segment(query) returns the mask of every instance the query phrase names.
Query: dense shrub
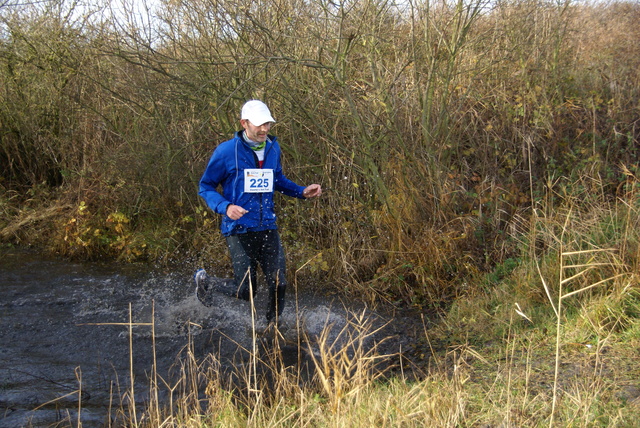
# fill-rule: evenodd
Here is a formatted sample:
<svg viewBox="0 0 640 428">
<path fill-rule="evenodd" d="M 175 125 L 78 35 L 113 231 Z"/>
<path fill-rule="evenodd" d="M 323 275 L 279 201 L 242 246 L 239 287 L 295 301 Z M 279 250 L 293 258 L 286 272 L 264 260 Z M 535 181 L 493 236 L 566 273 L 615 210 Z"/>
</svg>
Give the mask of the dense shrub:
<svg viewBox="0 0 640 428">
<path fill-rule="evenodd" d="M 281 199 L 281 223 L 294 268 L 307 263 L 307 275 L 342 284 L 360 284 L 366 296 L 417 302 L 446 300 L 462 291 L 469 275 L 491 271 L 522 251 L 513 232 L 528 230 L 529 217 L 537 210 L 563 201 L 615 196 L 625 179 L 620 167 L 638 165 L 639 6 L 632 2 L 581 4 L 538 1 L 443 1 L 401 4 L 372 0 L 341 2 L 278 0 L 265 4 L 210 0 L 154 4 L 153 8 L 125 11 L 83 9 L 63 1 L 0 7 L 0 136 L 2 240 L 48 246 L 59 253 L 81 257 L 114 257 L 171 262 L 193 256 L 199 262 L 220 257 L 224 250 L 216 229 L 218 219 L 206 210 L 196 194 L 197 182 L 213 147 L 237 129 L 238 110 L 244 101 L 255 96 L 269 103 L 278 122 L 274 130 L 284 144 L 286 170 L 297 182 L 321 182 L 327 192 L 314 204 Z"/>
</svg>

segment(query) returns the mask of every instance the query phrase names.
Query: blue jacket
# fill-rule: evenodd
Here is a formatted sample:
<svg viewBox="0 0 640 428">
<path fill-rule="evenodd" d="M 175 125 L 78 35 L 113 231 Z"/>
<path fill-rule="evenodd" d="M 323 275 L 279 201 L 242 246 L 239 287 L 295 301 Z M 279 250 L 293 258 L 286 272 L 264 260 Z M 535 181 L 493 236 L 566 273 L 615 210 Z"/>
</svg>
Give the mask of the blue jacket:
<svg viewBox="0 0 640 428">
<path fill-rule="evenodd" d="M 222 234 L 226 236 L 255 231 L 277 229 L 273 192 L 259 193 L 245 193 L 244 170 L 248 168 L 259 168 L 256 154 L 243 139 L 241 131 L 235 133 L 234 138 L 220 144 L 214 151 L 199 184 L 199 194 L 213 211 L 223 216 L 221 227 Z M 276 137 L 269 135 L 265 147 L 263 169 L 273 169 L 274 190 L 292 197 L 303 198 L 304 187 L 292 182 L 283 174 L 281 164 L 281 150 Z M 226 209 L 231 204 L 238 205 L 249 211 L 239 219 L 235 221 L 226 216 Z M 222 185 L 222 195 L 217 191 L 218 185 Z"/>
</svg>

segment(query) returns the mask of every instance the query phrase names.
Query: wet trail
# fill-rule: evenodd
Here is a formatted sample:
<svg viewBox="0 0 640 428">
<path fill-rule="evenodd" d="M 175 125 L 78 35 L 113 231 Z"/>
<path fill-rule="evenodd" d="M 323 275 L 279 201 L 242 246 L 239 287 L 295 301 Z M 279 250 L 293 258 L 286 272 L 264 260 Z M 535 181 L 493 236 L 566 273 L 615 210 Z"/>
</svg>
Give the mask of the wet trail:
<svg viewBox="0 0 640 428">
<path fill-rule="evenodd" d="M 0 428 L 31 426 L 77 426 L 78 390 L 82 388 L 81 419 L 83 427 L 105 427 L 113 408 L 119 408 L 130 382 L 130 360 L 133 365 L 137 401 L 144 404 L 153 366 L 154 340 L 158 374 L 167 381 L 178 375 L 189 346 L 199 362 L 212 353 L 218 356 L 224 368 L 232 369 L 243 362 L 242 348 L 251 349 L 253 328 L 264 329 L 266 291 L 259 289 L 257 297 L 256 324 L 252 323 L 250 303 L 223 296 L 215 296 L 210 308 L 203 306 L 195 297 L 191 272 L 170 272 L 150 271 L 146 266 L 111 264 L 77 263 L 45 258 L 40 255 L 20 250 L 1 250 L 0 255 L 0 420 Z M 422 327 L 418 321 L 385 315 L 371 312 L 354 302 L 347 307 L 336 299 L 289 288 L 283 319 L 283 352 L 290 351 L 289 359 L 302 354 L 296 345 L 301 337 L 316 338 L 324 332 L 328 340 L 340 345 L 353 314 L 362 315 L 373 328 L 381 327 L 380 331 L 366 339 L 370 347 L 385 338 L 382 352 L 391 354 L 410 347 Z M 307 343 L 305 349 L 313 353 L 313 343 Z M 130 349 L 129 328 L 134 332 Z M 128 327 L 130 316 L 134 326 Z"/>
</svg>

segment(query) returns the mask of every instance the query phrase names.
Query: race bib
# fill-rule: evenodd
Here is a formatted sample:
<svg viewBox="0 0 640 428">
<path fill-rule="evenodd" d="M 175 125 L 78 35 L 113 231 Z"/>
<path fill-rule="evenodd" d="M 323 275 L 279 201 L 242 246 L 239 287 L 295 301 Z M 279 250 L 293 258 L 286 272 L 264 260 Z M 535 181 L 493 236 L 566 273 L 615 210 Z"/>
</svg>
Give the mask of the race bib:
<svg viewBox="0 0 640 428">
<path fill-rule="evenodd" d="M 262 193 L 273 192 L 273 182 L 274 176 L 273 169 L 244 169 L 244 193 Z"/>
</svg>

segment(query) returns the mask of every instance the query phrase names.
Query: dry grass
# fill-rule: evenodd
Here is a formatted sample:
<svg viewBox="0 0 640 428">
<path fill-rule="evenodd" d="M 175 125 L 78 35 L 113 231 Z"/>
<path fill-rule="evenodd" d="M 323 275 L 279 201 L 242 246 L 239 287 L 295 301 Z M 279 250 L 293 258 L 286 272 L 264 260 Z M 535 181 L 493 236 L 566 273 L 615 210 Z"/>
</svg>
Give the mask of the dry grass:
<svg viewBox="0 0 640 428">
<path fill-rule="evenodd" d="M 282 351 L 284 344 L 278 331 L 274 331 L 267 341 L 254 335 L 254 344 L 246 364 L 233 372 L 236 380 L 231 383 L 228 370 L 222 370 L 223 362 L 212 353 L 200 361 L 188 346 L 181 361 L 180 376 L 171 384 L 158 377 L 152 366 L 150 373 L 151 398 L 144 408 L 133 408 L 134 382 L 129 390 L 119 392 L 120 404 L 114 408 L 112 426 L 151 427 L 182 426 L 318 427 L 529 426 L 631 426 L 640 413 L 632 388 L 637 386 L 637 352 L 640 336 L 637 326 L 640 304 L 637 278 L 625 271 L 599 282 L 588 282 L 572 291 L 559 292 L 559 287 L 582 278 L 587 272 L 620 268 L 610 251 L 564 251 L 563 257 L 587 258 L 587 262 L 571 280 L 545 280 L 519 285 L 546 288 L 540 293 L 552 296 L 551 300 L 525 300 L 525 290 L 516 295 L 501 295 L 504 312 L 489 310 L 490 296 L 470 299 L 469 309 L 476 312 L 491 311 L 484 319 L 459 324 L 469 313 L 455 311 L 415 340 L 428 342 L 431 354 L 428 364 L 406 364 L 418 355 L 405 354 L 394 373 L 378 369 L 377 361 L 390 357 L 379 354 L 376 346 L 364 346 L 375 330 L 364 314 L 352 313 L 349 324 L 339 333 L 338 340 L 330 340 L 329 325 L 317 339 L 315 349 L 300 349 L 309 353 L 313 376 L 309 378 L 299 363 L 284 362 Z M 564 271 L 577 268 L 568 264 L 553 264 Z M 161 403 L 158 399 L 160 389 L 169 392 Z M 123 323 L 131 332 L 132 323 Z M 483 330 L 482 338 L 473 336 Z M 255 347 L 256 342 L 269 345 Z"/>
</svg>

